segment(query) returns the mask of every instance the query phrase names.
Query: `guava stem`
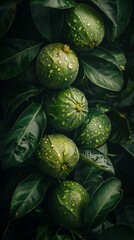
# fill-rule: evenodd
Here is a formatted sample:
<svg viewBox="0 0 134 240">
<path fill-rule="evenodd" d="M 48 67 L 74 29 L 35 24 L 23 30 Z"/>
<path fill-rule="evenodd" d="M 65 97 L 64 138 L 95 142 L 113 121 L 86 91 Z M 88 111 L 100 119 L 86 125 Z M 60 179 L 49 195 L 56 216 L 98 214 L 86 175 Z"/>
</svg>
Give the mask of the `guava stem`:
<svg viewBox="0 0 134 240">
<path fill-rule="evenodd" d="M 69 53 L 70 49 L 70 46 L 68 44 L 64 44 L 62 50 L 64 51 L 62 52 Z"/>
</svg>

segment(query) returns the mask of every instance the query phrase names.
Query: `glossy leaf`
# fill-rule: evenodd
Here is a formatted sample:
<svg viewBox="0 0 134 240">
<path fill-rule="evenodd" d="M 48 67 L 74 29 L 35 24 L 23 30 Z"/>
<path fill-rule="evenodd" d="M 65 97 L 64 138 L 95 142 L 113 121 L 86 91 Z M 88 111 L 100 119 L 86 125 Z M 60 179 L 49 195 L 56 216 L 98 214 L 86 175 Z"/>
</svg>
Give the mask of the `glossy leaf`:
<svg viewBox="0 0 134 240">
<path fill-rule="evenodd" d="M 106 44 L 108 45 L 104 45 L 104 49 L 107 49 L 110 53 L 111 54 L 115 57 L 113 58 L 117 60 L 116 61 L 119 67 L 122 71 L 125 70 L 126 62 L 126 57 L 124 53 L 120 48 L 113 44 Z"/>
<path fill-rule="evenodd" d="M 32 85 L 22 85 L 22 87 L 19 83 L 18 85 L 11 87 L 13 88 L 8 89 L 4 97 L 3 102 L 3 107 L 5 111 L 6 119 L 10 120 L 9 119 L 13 113 L 19 106 L 21 104 L 25 101 L 29 101 L 27 100 L 31 97 L 33 97 L 41 93 L 42 89 L 39 89 Z"/>
<path fill-rule="evenodd" d="M 50 41 L 57 41 L 61 33 L 63 26 L 64 14 L 62 10 L 49 8 L 41 4 L 42 5 L 37 6 L 33 5 L 31 5 L 31 11 L 33 20 L 35 25 L 37 29 L 40 33 L 42 37 L 43 37 Z"/>
<path fill-rule="evenodd" d="M 83 161 L 80 160 L 77 165 L 75 169 L 74 176 L 74 180 L 79 183 L 89 192 L 90 196 L 94 196 L 93 195 L 97 188 L 101 185 L 104 180 L 102 176 L 102 171 L 88 164 Z"/>
<path fill-rule="evenodd" d="M 34 209 L 41 201 L 43 198 L 48 187 L 48 183 L 42 174 L 34 174 L 28 177 L 21 182 L 19 184 L 15 190 L 15 192 L 14 192 L 11 200 L 11 204 L 10 213 L 13 219 L 15 219 L 20 218 L 24 216 Z"/>
<path fill-rule="evenodd" d="M 132 1 L 130 0 L 126 1 L 128 0 L 121 1 L 123 0 L 91 0 L 95 5 L 103 11 L 106 16 L 110 19 L 113 24 L 113 30 L 112 37 L 113 39 L 119 37 L 122 32 L 123 32 L 127 25 L 129 21 L 131 15 L 132 7 Z"/>
<path fill-rule="evenodd" d="M 8 31 L 10 27 L 11 26 L 16 14 L 16 5 L 15 1 L 7 2 L 5 4 L 4 0 L 2 4 L 1 2 L 0 9 L 0 38 L 2 38 Z"/>
<path fill-rule="evenodd" d="M 0 80 L 7 80 L 17 76 L 24 71 L 37 55 L 40 49 L 42 43 L 40 43 L 34 42 L 30 40 L 16 39 L 9 39 L 2 41 L 0 44 L 0 53 L 1 51 L 0 58 Z"/>
<path fill-rule="evenodd" d="M 80 159 L 87 163 L 92 165 L 92 166 L 101 170 L 107 171 L 112 173 L 113 175 L 114 173 L 114 169 L 111 161 L 108 157 L 98 150 L 90 147 L 82 147 L 79 149 L 80 153 Z"/>
<path fill-rule="evenodd" d="M 24 110 L 15 123 L 13 127 L 9 133 L 6 139 L 5 146 L 2 159 L 3 168 L 5 169 L 19 164 L 22 163 L 33 153 L 37 146 L 42 136 L 44 130 L 46 126 L 46 116 L 41 104 L 35 103 L 33 102 Z"/>
<path fill-rule="evenodd" d="M 128 124 L 127 120 L 124 116 L 123 113 L 119 113 L 116 111 L 111 111 L 110 113 L 109 111 L 109 116 L 111 121 L 111 125 L 112 127 L 111 132 L 109 138 L 110 141 L 114 143 L 124 143 L 129 139 L 130 133 L 128 126 Z"/>
<path fill-rule="evenodd" d="M 113 226 L 103 231 L 103 233 L 99 236 L 98 240 L 114 240 L 112 239 L 117 240 L 133 240 L 134 238 L 134 231 L 127 225 L 116 225 L 118 226 Z"/>
<path fill-rule="evenodd" d="M 85 74 L 89 79 L 92 82 L 98 86 L 102 88 L 103 88 L 114 91 L 119 91 L 122 89 L 123 83 L 123 76 L 121 71 L 117 65 L 116 60 L 113 56 L 112 54 L 105 50 L 101 51 L 103 50 L 99 48 L 97 49 L 86 56 L 86 54 L 83 56 L 81 56 L 81 60 L 82 60 L 85 73 Z"/>
<path fill-rule="evenodd" d="M 85 211 L 85 222 L 87 225 L 88 229 L 91 228 L 93 228 L 97 226 L 103 221 L 107 214 L 115 208 L 121 199 L 122 195 L 121 183 L 118 179 L 114 178 L 112 178 L 102 183 L 102 184 L 96 191 L 92 199 L 89 203 Z"/>
<path fill-rule="evenodd" d="M 92 2 L 105 13 L 108 18 L 112 21 L 115 26 L 117 26 L 117 1 L 119 0 L 91 0 L 91 2 Z"/>
<path fill-rule="evenodd" d="M 75 1 L 73 0 L 47 0 L 43 1 L 39 0 L 31 0 L 30 3 L 31 6 L 39 6 L 39 5 L 43 7 L 48 7 L 52 8 L 65 9 L 73 7 L 75 5 Z"/>
<path fill-rule="evenodd" d="M 118 0 L 116 1 L 117 7 L 117 24 L 114 28 L 113 33 L 113 38 L 118 38 L 122 32 L 123 32 L 127 25 L 130 19 L 132 8 L 132 1 L 130 0 Z"/>
</svg>

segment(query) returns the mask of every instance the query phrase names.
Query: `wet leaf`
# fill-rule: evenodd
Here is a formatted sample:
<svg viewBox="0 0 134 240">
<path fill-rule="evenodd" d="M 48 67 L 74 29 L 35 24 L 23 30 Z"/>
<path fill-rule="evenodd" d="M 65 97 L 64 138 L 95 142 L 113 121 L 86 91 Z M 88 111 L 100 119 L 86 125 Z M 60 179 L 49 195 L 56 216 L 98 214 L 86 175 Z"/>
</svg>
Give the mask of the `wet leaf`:
<svg viewBox="0 0 134 240">
<path fill-rule="evenodd" d="M 40 140 L 44 130 L 46 126 L 46 116 L 44 111 L 42 107 L 42 103 L 40 104 L 32 102 L 19 117 L 10 131 L 6 139 L 5 145 L 2 157 L 2 164 L 4 169 L 17 165 L 24 162 L 34 151 L 36 148 Z"/>
<path fill-rule="evenodd" d="M 94 167 L 101 170 L 111 172 L 113 175 L 114 173 L 114 168 L 111 161 L 108 157 L 98 150 L 90 147 L 82 147 L 79 149 L 80 153 L 80 159 Z"/>
</svg>

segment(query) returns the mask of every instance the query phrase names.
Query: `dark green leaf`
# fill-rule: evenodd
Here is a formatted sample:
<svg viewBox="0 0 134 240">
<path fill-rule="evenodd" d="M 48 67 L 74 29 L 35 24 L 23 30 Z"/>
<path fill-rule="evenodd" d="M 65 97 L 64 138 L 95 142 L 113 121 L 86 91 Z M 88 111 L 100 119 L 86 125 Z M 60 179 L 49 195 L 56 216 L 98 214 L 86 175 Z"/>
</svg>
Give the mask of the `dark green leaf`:
<svg viewBox="0 0 134 240">
<path fill-rule="evenodd" d="M 117 2 L 117 24 L 118 25 L 114 26 L 113 34 L 113 38 L 118 38 L 122 32 L 123 32 L 127 25 L 129 21 L 131 15 L 132 7 L 132 1 L 130 0 L 119 0 L 115 1 Z"/>
<path fill-rule="evenodd" d="M 40 203 L 43 198 L 48 187 L 48 183 L 42 174 L 37 174 L 34 174 L 25 179 L 21 182 L 19 184 L 15 190 L 15 191 L 12 197 L 11 202 L 10 214 L 14 219 L 23 217 L 24 216 L 31 211 Z"/>
<path fill-rule="evenodd" d="M 90 147 L 82 147 L 79 149 L 80 153 L 80 159 L 87 163 L 92 165 L 92 166 L 101 170 L 107 171 L 112 173 L 113 175 L 114 173 L 114 169 L 111 161 L 108 157 L 98 150 Z"/>
<path fill-rule="evenodd" d="M 109 116 L 111 123 L 112 129 L 110 135 L 109 140 L 114 143 L 124 143 L 128 140 L 130 136 L 130 132 L 129 131 L 127 119 L 123 117 L 123 112 L 121 116 L 121 112 L 120 114 L 116 111 L 111 111 L 110 113 L 109 111 Z"/>
<path fill-rule="evenodd" d="M 43 7 L 48 7 L 52 8 L 65 9 L 73 7 L 75 4 L 75 0 L 44 0 L 46 1 L 38 0 L 31 0 L 30 3 L 31 6 L 39 6 L 39 5 Z"/>
<path fill-rule="evenodd" d="M 31 11 L 33 20 L 36 27 L 42 36 L 43 37 L 50 41 L 57 41 L 61 33 L 63 27 L 64 15 L 64 14 L 62 10 L 49 8 L 42 5 L 37 6 L 31 5 Z"/>
<path fill-rule="evenodd" d="M 116 27 L 117 25 L 117 1 L 119 0 L 91 0 L 91 2 L 92 2 L 100 8 L 113 23 Z"/>
<path fill-rule="evenodd" d="M 123 32 L 127 25 L 129 21 L 131 15 L 132 7 L 132 1 L 130 0 L 129 1 L 127 0 L 121 1 L 123 0 L 90 0 L 101 9 L 108 18 L 112 21 L 113 25 L 113 31 L 112 35 L 113 39 L 116 38 L 118 38 L 122 32 Z M 112 29 L 111 30 L 112 32 Z"/>
<path fill-rule="evenodd" d="M 122 195 L 121 183 L 118 179 L 114 178 L 112 178 L 102 183 L 102 184 L 96 191 L 92 199 L 89 203 L 85 211 L 85 223 L 87 224 L 88 228 L 93 228 L 100 224 L 104 219 L 108 213 L 114 209 L 121 199 Z"/>
<path fill-rule="evenodd" d="M 134 238 L 134 232 L 129 226 L 125 225 L 116 225 L 118 226 L 113 226 L 103 231 L 101 235 L 99 236 L 98 240 L 114 240 L 112 239 L 117 240 L 133 240 Z"/>
<path fill-rule="evenodd" d="M 10 1 L 12 2 L 5 2 L 7 3 L 3 2 L 0 6 L 0 38 L 2 38 L 9 29 L 12 24 L 13 21 L 16 13 L 16 5 L 15 1 Z"/>
<path fill-rule="evenodd" d="M 110 52 L 104 49 L 99 48 L 91 52 L 91 54 L 81 56 L 81 60 L 82 60 L 85 73 L 85 74 L 89 79 L 92 82 L 98 86 L 109 90 L 116 91 L 120 91 L 123 85 L 123 76 L 121 71 L 117 65 L 116 59 L 114 57 Z"/>
<path fill-rule="evenodd" d="M 117 63 L 121 70 L 125 70 L 126 63 L 126 59 L 125 55 L 121 49 L 115 45 L 113 44 L 106 44 L 108 45 L 104 45 L 104 49 L 106 49 L 113 55 L 116 60 Z"/>
<path fill-rule="evenodd" d="M 104 180 L 103 179 L 102 175 L 102 171 L 80 160 L 77 165 L 75 169 L 74 176 L 74 180 L 79 183 L 89 192 L 90 196 L 94 196 L 93 195 L 96 190 Z"/>
<path fill-rule="evenodd" d="M 22 163 L 33 153 L 37 146 L 42 136 L 44 130 L 46 126 L 46 116 L 41 104 L 36 103 L 32 102 L 28 107 L 19 117 L 11 130 L 8 135 L 5 144 L 5 146 L 2 159 L 3 168 L 5 169 L 19 164 Z"/>
<path fill-rule="evenodd" d="M 134 157 L 134 140 L 130 140 L 126 141 L 126 142 L 121 144 L 122 147 L 127 151 Z"/>
<path fill-rule="evenodd" d="M 116 106 L 121 107 L 126 107 L 134 104 L 134 81 L 130 81 L 132 82 L 128 83 L 127 87 L 118 95 L 114 103 L 115 108 Z"/>
<path fill-rule="evenodd" d="M 24 71 L 37 55 L 40 49 L 42 43 L 39 43 L 28 40 L 18 39 L 10 39 L 6 40 L 5 40 L 0 43 L 0 53 L 1 51 L 0 60 L 0 80 L 7 80 L 17 76 L 18 75 Z"/>
<path fill-rule="evenodd" d="M 86 57 L 87 56 L 95 56 L 99 58 L 100 60 L 103 59 L 104 59 L 118 66 L 119 67 L 118 61 L 116 59 L 114 55 L 111 50 L 112 49 L 108 49 L 104 46 L 100 46 L 98 47 L 97 47 L 91 51 L 91 49 L 89 52 L 83 53 L 81 55 Z"/>
<path fill-rule="evenodd" d="M 11 87 L 13 88 L 8 89 L 5 95 L 4 96 L 3 103 L 3 107 L 5 111 L 6 119 L 9 119 L 11 115 L 17 108 L 20 104 L 27 100 L 31 97 L 35 96 L 41 93 L 42 89 L 39 89 L 32 85 L 22 85 L 22 87 L 19 83 L 18 85 Z"/>
<path fill-rule="evenodd" d="M 98 148 L 98 150 L 104 154 L 105 155 L 107 155 L 108 151 L 107 144 L 105 142 L 105 144 Z"/>
</svg>

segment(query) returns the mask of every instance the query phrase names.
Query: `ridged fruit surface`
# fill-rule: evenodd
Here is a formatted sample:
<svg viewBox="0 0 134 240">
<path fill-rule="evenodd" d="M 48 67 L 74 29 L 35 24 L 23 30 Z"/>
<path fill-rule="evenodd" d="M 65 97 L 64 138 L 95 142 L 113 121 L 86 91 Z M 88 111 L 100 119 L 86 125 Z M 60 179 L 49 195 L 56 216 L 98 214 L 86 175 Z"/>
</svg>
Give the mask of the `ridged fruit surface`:
<svg viewBox="0 0 134 240">
<path fill-rule="evenodd" d="M 37 160 L 37 162 L 42 171 L 51 176 L 59 178 L 63 178 L 70 174 L 73 170 L 77 163 L 79 159 L 79 152 L 75 143 L 69 138 L 62 134 L 53 134 L 49 135 L 45 135 L 39 145 L 36 152 Z"/>
<path fill-rule="evenodd" d="M 41 82 L 46 88 L 55 89 L 60 89 L 68 86 L 73 83 L 77 76 L 79 68 L 79 64 L 78 59 L 74 51 L 70 49 L 68 45 L 60 43 L 52 43 L 42 48 L 38 56 L 36 64 L 36 71 L 38 78 Z"/>
<path fill-rule="evenodd" d="M 78 50 L 83 48 L 92 49 L 97 46 L 101 43 L 104 37 L 105 33 L 104 22 L 102 18 L 98 12 L 88 5 L 83 3 L 79 3 L 73 8 L 69 9 L 67 13 L 66 14 L 66 23 L 64 33 L 69 44 Z"/>
<path fill-rule="evenodd" d="M 68 132 L 73 130 L 80 126 L 82 124 L 86 117 L 88 112 L 88 103 L 83 92 L 78 89 L 73 87 L 68 87 L 70 88 L 63 89 L 57 92 L 52 98 L 48 99 L 48 100 L 45 105 L 46 107 L 46 113 L 48 121 L 48 122 L 54 129 L 59 130 L 64 132 Z"/>
<path fill-rule="evenodd" d="M 73 229 L 79 228 L 83 225 L 83 221 L 85 208 L 86 207 L 89 200 L 89 195 L 86 190 L 81 185 L 76 182 L 72 181 L 64 181 L 57 185 L 57 186 L 50 195 L 49 207 L 50 213 L 51 216 L 56 223 L 66 228 Z"/>
<path fill-rule="evenodd" d="M 109 136 L 111 129 L 111 123 L 109 119 L 106 114 L 97 109 L 90 109 L 86 118 L 84 122 L 77 130 L 76 136 L 75 136 L 77 144 L 83 146 L 89 146 L 97 148 L 101 146 L 105 143 Z"/>
</svg>

